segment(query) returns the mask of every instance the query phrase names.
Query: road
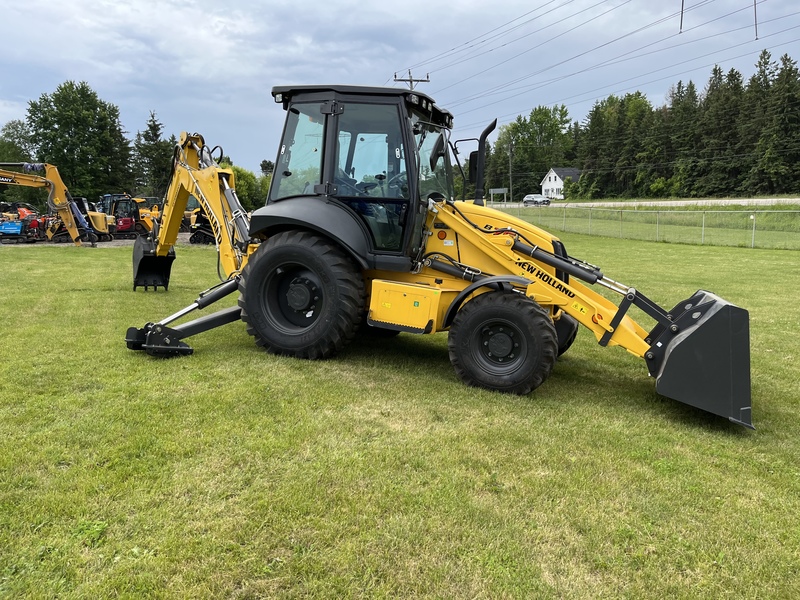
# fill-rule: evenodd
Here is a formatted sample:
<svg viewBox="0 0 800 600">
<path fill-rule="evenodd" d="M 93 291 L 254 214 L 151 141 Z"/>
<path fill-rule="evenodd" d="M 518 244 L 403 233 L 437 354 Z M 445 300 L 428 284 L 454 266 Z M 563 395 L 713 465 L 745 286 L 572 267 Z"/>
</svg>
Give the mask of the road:
<svg viewBox="0 0 800 600">
<path fill-rule="evenodd" d="M 800 197 L 792 197 L 788 198 L 732 198 L 710 199 L 667 200 L 653 201 L 608 201 L 586 202 L 569 202 L 555 201 L 548 207 L 538 207 L 545 208 L 567 207 L 572 208 L 634 208 L 640 206 L 661 206 L 676 207 L 693 205 L 702 206 L 715 206 L 732 205 L 753 206 L 783 204 L 800 205 Z M 520 208 L 520 203 L 505 203 L 496 202 L 490 206 L 513 208 Z"/>
</svg>

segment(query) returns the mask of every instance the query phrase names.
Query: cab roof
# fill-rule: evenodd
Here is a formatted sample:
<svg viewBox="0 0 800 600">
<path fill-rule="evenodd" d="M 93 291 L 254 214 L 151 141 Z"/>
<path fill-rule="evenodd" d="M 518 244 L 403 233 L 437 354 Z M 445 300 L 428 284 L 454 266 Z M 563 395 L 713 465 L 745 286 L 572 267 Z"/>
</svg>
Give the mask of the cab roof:
<svg viewBox="0 0 800 600">
<path fill-rule="evenodd" d="M 298 96 L 323 94 L 336 95 L 373 97 L 387 98 L 385 97 L 401 98 L 409 105 L 429 114 L 434 122 L 443 124 L 448 127 L 452 127 L 453 117 L 450 112 L 437 106 L 432 98 L 426 94 L 414 90 L 392 87 L 380 87 L 333 84 L 322 84 L 318 85 L 296 85 L 274 86 L 271 93 L 276 102 L 282 102 L 285 110 L 289 102 Z"/>
</svg>

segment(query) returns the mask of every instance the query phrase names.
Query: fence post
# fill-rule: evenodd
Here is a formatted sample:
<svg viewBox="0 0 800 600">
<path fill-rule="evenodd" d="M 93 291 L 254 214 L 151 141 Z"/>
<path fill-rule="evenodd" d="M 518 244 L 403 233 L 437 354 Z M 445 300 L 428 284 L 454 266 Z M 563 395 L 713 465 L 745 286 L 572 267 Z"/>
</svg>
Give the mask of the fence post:
<svg viewBox="0 0 800 600">
<path fill-rule="evenodd" d="M 660 211 L 658 210 L 655 212 L 657 213 L 656 232 L 656 237 L 655 241 L 658 242 L 659 240 L 659 223 Z"/>
<path fill-rule="evenodd" d="M 567 208 L 565 204 L 564 209 L 563 216 L 562 231 L 566 232 L 566 214 Z"/>
<path fill-rule="evenodd" d="M 705 244 L 704 243 L 705 220 L 706 213 L 707 212 L 703 211 L 702 216 L 701 238 L 701 245 Z"/>
<path fill-rule="evenodd" d="M 592 209 L 590 206 L 589 213 L 589 227 L 588 231 L 590 236 L 592 232 Z"/>
<path fill-rule="evenodd" d="M 752 232 L 751 243 L 751 248 L 754 248 L 755 235 L 756 229 L 756 222 L 755 213 L 754 213 L 750 215 L 750 218 L 753 222 Z"/>
<path fill-rule="evenodd" d="M 620 226 L 620 232 L 619 236 L 621 240 L 622 238 L 622 219 L 623 213 L 621 209 L 619 212 L 620 222 L 619 220 Z"/>
</svg>

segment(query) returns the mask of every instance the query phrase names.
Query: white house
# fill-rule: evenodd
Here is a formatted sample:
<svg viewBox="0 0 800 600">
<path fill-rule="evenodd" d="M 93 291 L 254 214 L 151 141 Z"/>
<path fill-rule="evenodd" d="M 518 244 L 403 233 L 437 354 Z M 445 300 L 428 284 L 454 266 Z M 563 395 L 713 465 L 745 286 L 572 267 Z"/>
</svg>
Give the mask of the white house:
<svg viewBox="0 0 800 600">
<path fill-rule="evenodd" d="M 577 182 L 581 173 L 580 169 L 572 168 L 555 167 L 550 169 L 541 182 L 542 194 L 547 197 L 553 199 L 564 199 L 563 193 L 564 180 L 569 177 L 573 182 Z"/>
</svg>

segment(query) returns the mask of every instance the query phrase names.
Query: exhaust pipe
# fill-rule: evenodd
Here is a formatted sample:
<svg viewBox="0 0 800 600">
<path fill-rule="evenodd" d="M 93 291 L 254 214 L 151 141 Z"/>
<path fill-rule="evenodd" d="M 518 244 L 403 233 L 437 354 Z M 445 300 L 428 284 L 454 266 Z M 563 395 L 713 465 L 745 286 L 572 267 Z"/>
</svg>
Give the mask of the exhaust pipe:
<svg viewBox="0 0 800 600">
<path fill-rule="evenodd" d="M 146 291 L 151 285 L 155 291 L 160 286 L 168 290 L 172 264 L 176 257 L 174 247 L 170 247 L 166 256 L 158 256 L 156 252 L 156 244 L 149 234 L 139 236 L 135 239 L 133 254 L 133 290 L 142 285 Z"/>
<path fill-rule="evenodd" d="M 670 325 L 657 325 L 648 335 L 652 349 L 645 355 L 651 375 L 656 378 L 656 391 L 662 395 L 726 418 L 732 422 L 752 429 L 750 365 L 749 316 L 747 311 L 728 302 L 713 293 L 701 290 L 693 296 L 677 304 L 670 313 L 672 320 Z"/>
</svg>

